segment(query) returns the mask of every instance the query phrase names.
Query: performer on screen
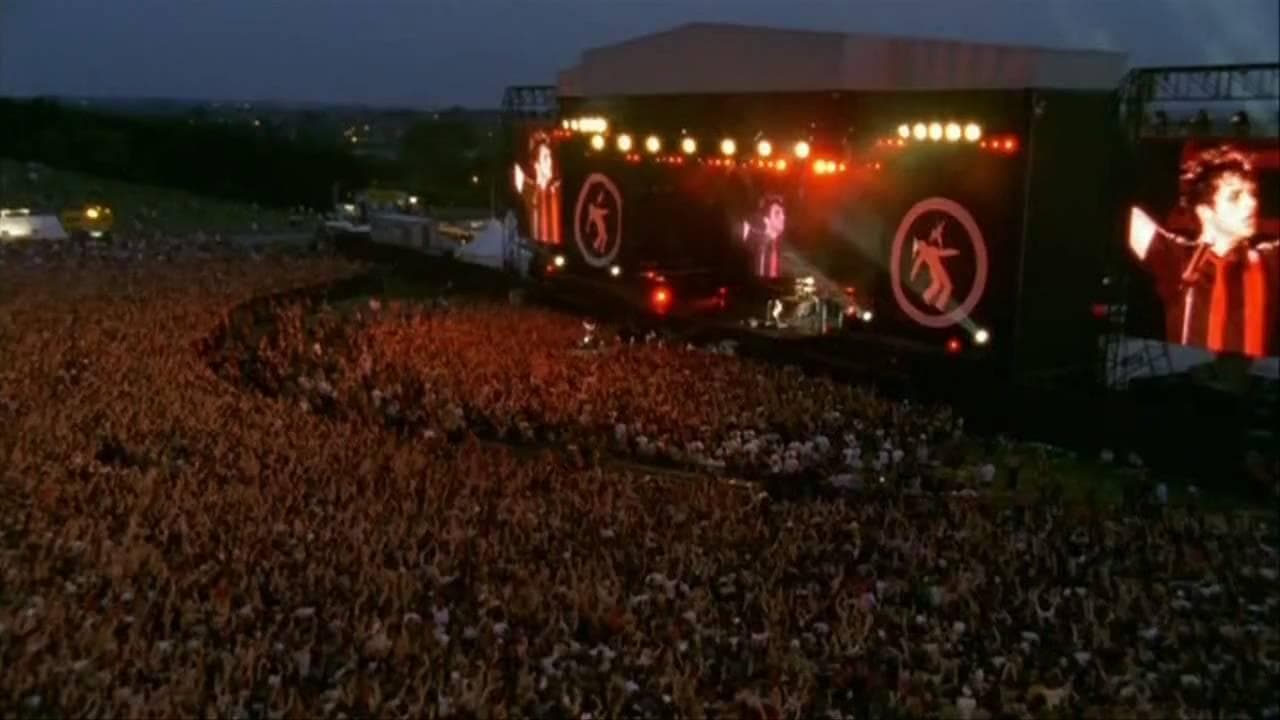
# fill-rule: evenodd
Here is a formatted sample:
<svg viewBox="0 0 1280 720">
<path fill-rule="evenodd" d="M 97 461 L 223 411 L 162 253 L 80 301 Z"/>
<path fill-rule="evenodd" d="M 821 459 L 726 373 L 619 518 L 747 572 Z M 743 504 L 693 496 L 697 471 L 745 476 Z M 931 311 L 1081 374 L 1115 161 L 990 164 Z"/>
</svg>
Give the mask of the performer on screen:
<svg viewBox="0 0 1280 720">
<path fill-rule="evenodd" d="M 545 133 L 537 132 L 530 137 L 529 148 L 533 166 L 532 181 L 518 162 L 514 168 L 514 182 L 516 191 L 523 198 L 528 214 L 530 236 L 534 241 L 557 246 L 561 241 L 560 203 L 561 181 L 554 176 L 554 162 L 549 138 Z"/>
<path fill-rule="evenodd" d="M 760 214 L 755 224 L 749 221 L 743 222 L 743 238 L 753 253 L 753 267 L 758 277 L 776 279 L 779 275 L 779 261 L 781 237 L 786 229 L 786 211 L 781 197 L 776 195 L 768 195 L 760 200 Z"/>
<path fill-rule="evenodd" d="M 1248 157 L 1228 145 L 1204 151 L 1184 165 L 1181 177 L 1181 203 L 1193 212 L 1201 227 L 1195 240 L 1181 237 L 1161 228 L 1143 211 L 1135 207 L 1131 212 L 1128 243 L 1133 254 L 1153 276 L 1165 308 L 1167 338 L 1172 342 L 1203 347 L 1215 352 L 1234 352 L 1256 358 L 1275 353 L 1275 311 L 1280 283 L 1280 261 L 1275 240 L 1261 243 L 1251 242 L 1257 230 L 1258 203 L 1256 177 Z"/>
</svg>

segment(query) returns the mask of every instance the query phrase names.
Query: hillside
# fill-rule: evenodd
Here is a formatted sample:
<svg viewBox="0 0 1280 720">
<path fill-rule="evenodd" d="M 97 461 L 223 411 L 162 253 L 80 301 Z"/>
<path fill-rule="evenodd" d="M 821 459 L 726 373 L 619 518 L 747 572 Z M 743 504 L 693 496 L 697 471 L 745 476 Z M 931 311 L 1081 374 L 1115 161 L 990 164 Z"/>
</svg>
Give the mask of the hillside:
<svg viewBox="0 0 1280 720">
<path fill-rule="evenodd" d="M 116 218 L 115 232 L 123 235 L 156 234 L 179 236 L 202 232 L 208 234 L 273 234 L 291 230 L 289 212 L 276 209 L 210 198 L 183 191 L 94 177 L 86 174 L 53 169 L 37 165 L 0 159 L 0 207 L 26 207 L 37 213 L 54 213 L 91 202 L 104 204 L 112 208 Z M 296 230 L 309 232 L 309 223 L 303 222 Z"/>
</svg>

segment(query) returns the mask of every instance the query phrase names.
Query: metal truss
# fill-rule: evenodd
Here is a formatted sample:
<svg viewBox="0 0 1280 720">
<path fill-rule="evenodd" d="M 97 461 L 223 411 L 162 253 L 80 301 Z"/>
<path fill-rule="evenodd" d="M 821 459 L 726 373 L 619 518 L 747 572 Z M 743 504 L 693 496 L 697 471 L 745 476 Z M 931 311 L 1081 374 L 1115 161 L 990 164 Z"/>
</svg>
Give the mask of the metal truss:
<svg viewBox="0 0 1280 720">
<path fill-rule="evenodd" d="M 1280 64 L 1251 64 L 1253 65 L 1140 68 L 1130 72 L 1122 85 L 1122 92 L 1126 101 L 1147 104 L 1172 103 L 1178 102 L 1208 104 L 1220 102 L 1244 102 L 1280 99 Z"/>
<path fill-rule="evenodd" d="M 519 118 L 530 119 L 546 119 L 553 118 L 557 109 L 557 88 L 553 86 L 512 86 L 505 89 L 502 104 L 502 110 L 505 117 L 513 119 Z"/>
<path fill-rule="evenodd" d="M 1239 104 L 1280 99 L 1280 64 L 1251 64 L 1245 65 L 1162 67 L 1133 69 L 1125 78 L 1120 89 L 1121 111 L 1130 129 L 1136 134 L 1142 134 L 1149 120 L 1148 115 L 1153 108 L 1171 105 L 1189 105 L 1208 112 L 1208 107 L 1226 103 Z"/>
</svg>

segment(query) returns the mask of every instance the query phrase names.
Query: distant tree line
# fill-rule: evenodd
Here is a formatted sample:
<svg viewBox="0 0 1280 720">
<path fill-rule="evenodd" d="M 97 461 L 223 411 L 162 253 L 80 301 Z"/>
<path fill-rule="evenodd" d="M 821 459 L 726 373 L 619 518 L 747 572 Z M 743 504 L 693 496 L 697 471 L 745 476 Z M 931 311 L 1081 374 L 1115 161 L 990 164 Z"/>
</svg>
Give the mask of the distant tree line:
<svg viewBox="0 0 1280 720">
<path fill-rule="evenodd" d="M 463 109 L 456 108 L 427 116 L 412 125 L 401 140 L 399 159 L 402 178 L 406 188 L 423 195 L 428 204 L 476 208 L 489 206 L 492 196 L 491 183 L 500 183 L 505 176 L 501 168 L 500 156 L 502 147 L 500 127 L 477 123 Z"/>
<path fill-rule="evenodd" d="M 0 156 L 89 174 L 140 183 L 178 188 L 210 196 L 282 207 L 300 205 L 321 208 L 331 205 L 334 187 L 363 188 L 378 180 L 394 185 L 400 170 L 393 163 L 355 157 L 344 148 L 308 141 L 290 140 L 274 129 L 230 126 L 200 122 L 188 117 L 141 117 L 116 115 L 68 107 L 53 102 L 0 100 Z"/>
<path fill-rule="evenodd" d="M 295 133 L 295 138 L 267 122 L 261 127 L 218 123 L 199 111 L 183 115 L 143 116 L 114 114 L 41 100 L 21 101 L 0 99 L 0 157 L 132 182 L 176 188 L 214 197 L 280 207 L 303 205 L 321 209 L 332 205 L 335 189 L 346 194 L 373 186 L 402 189 L 420 195 L 427 205 L 488 207 L 491 196 L 491 183 L 501 180 L 499 128 L 480 125 L 459 108 L 424 116 L 406 131 L 395 160 L 356 155 L 340 142 L 328 142 L 310 133 Z"/>
</svg>

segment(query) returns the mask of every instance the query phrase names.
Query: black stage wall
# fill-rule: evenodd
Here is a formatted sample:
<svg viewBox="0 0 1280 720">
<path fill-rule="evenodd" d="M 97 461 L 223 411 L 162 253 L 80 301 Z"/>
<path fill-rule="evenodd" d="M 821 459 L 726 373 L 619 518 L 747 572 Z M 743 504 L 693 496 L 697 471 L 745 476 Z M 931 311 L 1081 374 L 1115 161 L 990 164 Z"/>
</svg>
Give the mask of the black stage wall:
<svg viewBox="0 0 1280 720">
<path fill-rule="evenodd" d="M 1051 378 L 1072 380 L 1074 386 L 1092 381 L 1097 364 L 1099 321 L 1090 312 L 1100 298 L 1105 256 L 1121 229 L 1120 199 L 1123 163 L 1118 151 L 1122 146 L 1113 94 L 1035 91 L 1028 94 L 1032 113 L 1027 147 L 1027 187 L 1022 199 L 1026 206 L 1018 289 L 1014 297 L 1016 320 L 1012 364 L 1020 381 L 1032 383 Z"/>
</svg>

